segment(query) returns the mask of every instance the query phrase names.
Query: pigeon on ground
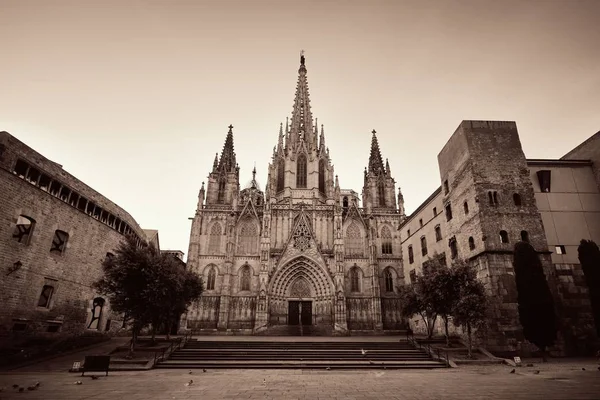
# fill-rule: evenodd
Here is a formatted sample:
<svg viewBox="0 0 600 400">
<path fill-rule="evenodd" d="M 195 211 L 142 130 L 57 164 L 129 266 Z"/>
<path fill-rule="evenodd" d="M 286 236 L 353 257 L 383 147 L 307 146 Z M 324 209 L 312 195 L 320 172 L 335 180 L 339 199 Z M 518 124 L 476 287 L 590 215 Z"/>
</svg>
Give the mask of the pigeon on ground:
<svg viewBox="0 0 600 400">
<path fill-rule="evenodd" d="M 36 385 L 34 386 L 39 387 L 41 383 L 39 381 L 34 384 Z"/>
<path fill-rule="evenodd" d="M 367 353 L 368 352 L 363 349 L 361 349 L 362 356 L 365 357 Z"/>
<path fill-rule="evenodd" d="M 585 371 L 586 370 L 583 366 L 582 369 L 582 371 Z"/>
<path fill-rule="evenodd" d="M 19 392 L 24 392 L 25 388 L 23 387 L 19 387 Z"/>
<path fill-rule="evenodd" d="M 327 372 L 328 371 L 332 369 L 330 367 L 326 367 Z"/>
<path fill-rule="evenodd" d="M 18 384 L 14 384 L 11 386 L 15 389 L 19 388 L 19 385 Z"/>
<path fill-rule="evenodd" d="M 80 385 L 82 384 L 82 381 L 76 381 L 75 384 Z"/>
<path fill-rule="evenodd" d="M 193 384 L 193 380 L 190 380 L 189 382 L 184 385 L 186 386 L 191 386 Z"/>
<path fill-rule="evenodd" d="M 206 373 L 208 371 L 205 369 L 203 369 L 203 373 Z"/>
<path fill-rule="evenodd" d="M 38 388 L 35 386 L 29 386 L 26 388 L 30 391 L 36 390 Z"/>
<path fill-rule="evenodd" d="M 189 373 L 190 374 L 194 373 L 190 370 Z"/>
<path fill-rule="evenodd" d="M 515 369 L 513 369 L 509 372 L 512 374 L 514 374 L 516 372 Z"/>
<path fill-rule="evenodd" d="M 531 363 L 530 363 L 525 366 L 529 367 L 531 367 L 535 366 Z"/>
<path fill-rule="evenodd" d="M 375 363 L 371 360 L 369 360 L 369 363 L 372 365 Z"/>
<path fill-rule="evenodd" d="M 533 371 L 534 374 L 538 374 L 541 372 L 538 370 Z"/>
<path fill-rule="evenodd" d="M 266 385 L 266 380 L 264 377 L 263 381 L 263 385 Z"/>
<path fill-rule="evenodd" d="M 99 379 L 99 376 L 93 375 L 94 376 L 90 376 L 92 380 L 96 380 Z"/>
</svg>

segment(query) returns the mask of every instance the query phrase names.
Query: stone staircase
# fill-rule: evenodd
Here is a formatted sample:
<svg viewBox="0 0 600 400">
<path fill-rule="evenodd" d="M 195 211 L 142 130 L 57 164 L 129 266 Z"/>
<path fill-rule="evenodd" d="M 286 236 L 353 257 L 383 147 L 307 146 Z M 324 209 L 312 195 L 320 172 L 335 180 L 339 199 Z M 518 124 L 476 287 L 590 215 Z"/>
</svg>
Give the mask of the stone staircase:
<svg viewBox="0 0 600 400">
<path fill-rule="evenodd" d="M 435 360 L 423 349 L 417 349 L 406 341 L 336 341 L 333 337 L 325 341 L 284 341 L 268 340 L 221 340 L 217 341 L 190 339 L 183 348 L 176 351 L 167 359 L 158 363 L 155 368 L 165 368 L 250 369 L 390 369 L 417 368 L 426 369 L 447 367 L 445 362 Z M 365 355 L 361 354 L 363 350 L 367 351 Z"/>
</svg>

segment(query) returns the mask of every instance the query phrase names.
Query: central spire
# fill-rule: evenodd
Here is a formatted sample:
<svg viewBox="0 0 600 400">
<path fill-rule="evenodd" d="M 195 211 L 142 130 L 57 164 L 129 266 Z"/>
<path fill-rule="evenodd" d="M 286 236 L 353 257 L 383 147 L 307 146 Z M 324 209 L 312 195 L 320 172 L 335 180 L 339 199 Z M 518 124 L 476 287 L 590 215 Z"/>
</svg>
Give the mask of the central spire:
<svg viewBox="0 0 600 400">
<path fill-rule="evenodd" d="M 307 74 L 304 52 L 302 50 L 300 58 L 300 66 L 298 72 L 299 76 L 296 90 L 291 122 L 290 133 L 291 146 L 295 146 L 302 138 L 308 146 L 317 147 L 317 138 L 314 133 L 312 113 L 311 114 L 308 86 L 306 74 Z"/>
<path fill-rule="evenodd" d="M 234 172 L 237 165 L 236 160 L 236 155 L 234 151 L 233 134 L 232 130 L 233 126 L 229 124 L 229 130 L 227 134 L 225 142 L 221 155 L 217 169 L 217 171 Z"/>
<path fill-rule="evenodd" d="M 378 175 L 385 171 L 381 154 L 375 129 L 372 132 L 372 138 L 371 149 L 370 153 L 368 171 L 377 175 Z"/>
</svg>

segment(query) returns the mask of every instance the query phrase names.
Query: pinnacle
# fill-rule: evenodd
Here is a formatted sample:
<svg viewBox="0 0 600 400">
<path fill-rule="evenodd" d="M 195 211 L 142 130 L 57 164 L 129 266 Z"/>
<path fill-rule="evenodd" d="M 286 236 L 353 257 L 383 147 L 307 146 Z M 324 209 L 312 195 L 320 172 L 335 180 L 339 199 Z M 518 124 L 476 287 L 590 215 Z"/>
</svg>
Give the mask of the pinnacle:
<svg viewBox="0 0 600 400">
<path fill-rule="evenodd" d="M 369 164 L 368 171 L 378 175 L 385 171 L 383 162 L 375 130 L 372 130 L 372 137 L 371 150 L 369 160 Z"/>
<path fill-rule="evenodd" d="M 225 142 L 221 155 L 221 157 L 219 161 L 218 170 L 223 170 L 226 172 L 233 172 L 237 164 L 236 161 L 236 156 L 234 151 L 233 134 L 232 130 L 233 126 L 229 124 L 229 130 L 227 134 Z"/>
</svg>

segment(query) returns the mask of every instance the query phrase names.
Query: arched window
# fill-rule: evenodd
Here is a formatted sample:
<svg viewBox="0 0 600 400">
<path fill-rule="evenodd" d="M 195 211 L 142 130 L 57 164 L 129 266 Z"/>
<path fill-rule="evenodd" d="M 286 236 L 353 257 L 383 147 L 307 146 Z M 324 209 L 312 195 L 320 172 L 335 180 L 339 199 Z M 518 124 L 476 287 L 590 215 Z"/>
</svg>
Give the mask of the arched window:
<svg viewBox="0 0 600 400">
<path fill-rule="evenodd" d="M 285 161 L 281 158 L 278 162 L 277 171 L 277 192 L 283 191 L 284 187 Z"/>
<path fill-rule="evenodd" d="M 493 194 L 493 201 L 495 205 L 498 205 L 498 195 L 496 191 L 494 191 Z"/>
<path fill-rule="evenodd" d="M 250 266 L 248 265 L 244 265 L 246 266 L 243 266 L 241 271 L 240 286 L 240 290 L 243 291 L 250 291 L 251 285 L 251 273 Z"/>
<path fill-rule="evenodd" d="M 409 264 L 415 263 L 414 262 L 414 256 L 412 244 L 408 246 L 408 250 Z"/>
<path fill-rule="evenodd" d="M 90 322 L 88 325 L 87 329 L 100 330 L 100 325 L 102 314 L 103 308 L 105 304 L 105 299 L 98 297 L 93 300 L 92 309 L 92 314 Z"/>
<path fill-rule="evenodd" d="M 502 230 L 501 232 L 500 230 L 500 237 L 501 243 L 509 243 L 509 239 L 508 234 L 506 231 Z"/>
<path fill-rule="evenodd" d="M 464 212 L 466 216 L 469 212 L 469 207 L 467 202 L 465 201 L 463 205 L 464 209 Z"/>
<path fill-rule="evenodd" d="M 219 182 L 218 193 L 218 203 L 224 203 L 225 201 L 225 196 L 226 182 L 224 178 L 220 178 Z"/>
<path fill-rule="evenodd" d="M 345 249 L 345 254 L 347 255 L 358 256 L 362 257 L 364 254 L 364 245 L 361 230 L 356 222 L 357 221 L 352 221 L 346 230 Z"/>
<path fill-rule="evenodd" d="M 359 268 L 355 266 L 351 269 L 350 274 L 350 280 L 351 292 L 360 292 L 360 273 Z"/>
<path fill-rule="evenodd" d="M 44 285 L 42 289 L 42 291 L 38 300 L 38 302 L 37 306 L 40 307 L 49 308 L 50 306 L 51 299 L 54 291 L 54 287 L 50 285 Z"/>
<path fill-rule="evenodd" d="M 305 154 L 299 154 L 297 161 L 297 171 L 296 188 L 306 188 L 307 184 L 307 160 Z"/>
<path fill-rule="evenodd" d="M 458 256 L 458 251 L 456 238 L 453 235 L 453 237 L 449 239 L 449 246 L 451 254 L 451 258 L 454 259 Z"/>
<path fill-rule="evenodd" d="M 420 239 L 422 254 L 422 256 L 424 256 L 428 254 L 427 241 L 425 236 L 422 236 Z"/>
<path fill-rule="evenodd" d="M 220 222 L 215 222 L 212 226 L 209 234 L 209 238 L 208 253 L 211 254 L 221 254 L 221 244 L 222 228 Z"/>
<path fill-rule="evenodd" d="M 207 277 L 207 281 L 206 290 L 214 290 L 215 288 L 216 274 L 216 269 L 213 265 L 209 270 Z"/>
<path fill-rule="evenodd" d="M 493 195 L 491 191 L 490 192 L 489 190 L 488 195 L 489 204 L 492 205 L 494 204 Z"/>
<path fill-rule="evenodd" d="M 319 190 L 321 193 L 325 193 L 325 161 L 326 160 L 322 159 L 319 162 Z"/>
<path fill-rule="evenodd" d="M 521 240 L 525 242 L 529 242 L 529 236 L 527 231 L 523 230 L 521 232 Z"/>
<path fill-rule="evenodd" d="M 386 226 L 384 226 L 381 231 L 381 236 L 382 254 L 392 254 L 392 237 L 390 229 Z"/>
<path fill-rule="evenodd" d="M 382 179 L 378 184 L 378 192 L 379 206 L 384 207 L 386 206 L 386 198 L 385 193 L 386 195 L 385 184 L 385 183 Z"/>
<path fill-rule="evenodd" d="M 17 220 L 17 223 L 14 230 L 12 237 L 18 242 L 23 244 L 28 245 L 33 232 L 35 224 L 35 220 L 29 217 L 24 215 L 20 215 Z"/>
<path fill-rule="evenodd" d="M 249 220 L 242 223 L 239 233 L 238 240 L 238 250 L 239 254 L 252 255 L 258 253 L 258 232 L 256 222 Z"/>
<path fill-rule="evenodd" d="M 349 197 L 345 196 L 343 198 L 343 208 L 348 208 L 349 203 L 348 202 L 348 198 Z"/>
<path fill-rule="evenodd" d="M 471 250 L 475 249 L 475 244 L 474 239 L 473 237 L 469 237 L 468 241 L 469 245 L 469 249 Z"/>
<path fill-rule="evenodd" d="M 392 269 L 388 267 L 385 271 L 384 273 L 385 287 L 385 291 L 388 292 L 393 292 L 394 290 L 394 282 L 393 275 L 391 270 Z"/>
<path fill-rule="evenodd" d="M 513 196 L 513 200 L 515 205 L 518 206 L 522 206 L 521 197 L 518 193 L 514 193 Z"/>
<path fill-rule="evenodd" d="M 54 236 L 51 246 L 50 252 L 62 255 L 66 249 L 66 245 L 69 238 L 68 233 L 60 230 L 56 230 Z"/>
</svg>

